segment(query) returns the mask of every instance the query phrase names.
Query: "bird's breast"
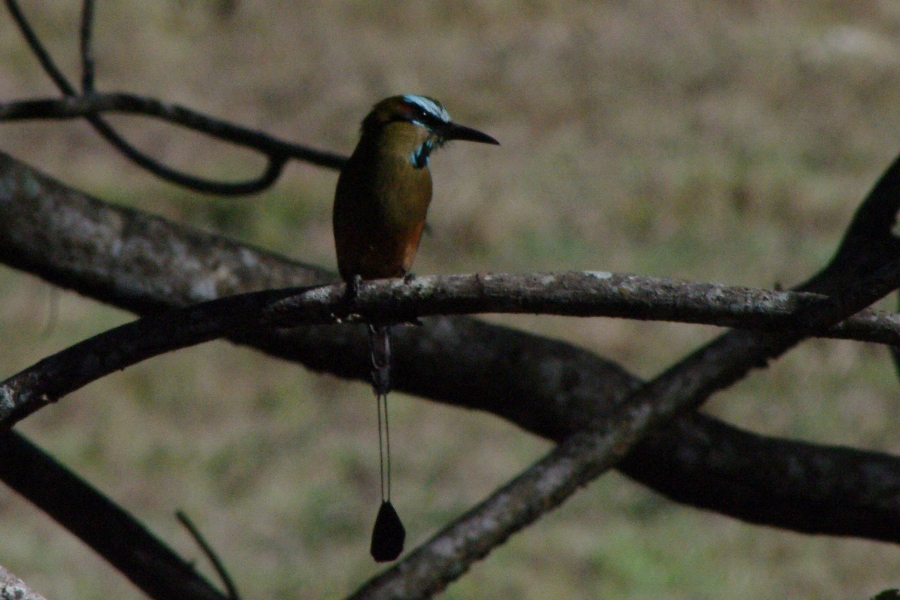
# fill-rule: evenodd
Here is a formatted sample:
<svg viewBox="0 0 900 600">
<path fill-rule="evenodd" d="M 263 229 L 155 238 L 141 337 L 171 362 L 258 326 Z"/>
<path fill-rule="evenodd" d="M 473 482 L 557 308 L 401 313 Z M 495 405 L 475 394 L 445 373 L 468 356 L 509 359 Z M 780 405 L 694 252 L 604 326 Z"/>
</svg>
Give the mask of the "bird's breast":
<svg viewBox="0 0 900 600">
<path fill-rule="evenodd" d="M 358 275 L 365 279 L 402 276 L 410 269 L 418 246 L 432 196 L 432 182 L 428 167 L 416 169 L 402 152 L 376 152 L 367 154 L 355 153 L 339 178 L 334 207 L 334 225 L 339 267 L 343 277 Z"/>
</svg>

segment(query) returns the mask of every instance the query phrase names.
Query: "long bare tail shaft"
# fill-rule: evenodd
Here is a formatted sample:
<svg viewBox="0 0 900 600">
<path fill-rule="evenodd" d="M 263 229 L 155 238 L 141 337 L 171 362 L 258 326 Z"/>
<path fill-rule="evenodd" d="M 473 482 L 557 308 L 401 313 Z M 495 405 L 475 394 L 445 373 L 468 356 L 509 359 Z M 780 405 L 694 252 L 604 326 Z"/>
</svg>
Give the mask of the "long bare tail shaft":
<svg viewBox="0 0 900 600">
<path fill-rule="evenodd" d="M 379 448 L 380 465 L 381 504 L 373 531 L 370 552 L 377 562 L 393 561 L 402 552 L 405 536 L 405 530 L 390 500 L 391 494 L 391 476 L 390 437 L 387 400 L 391 385 L 390 369 L 391 365 L 391 325 L 369 325 L 373 387 L 377 400 Z"/>
<path fill-rule="evenodd" d="M 391 325 L 369 325 L 370 339 L 373 389 L 377 399 L 378 427 L 382 501 L 390 501 L 390 441 L 387 398 L 390 386 L 391 348 Z"/>
<path fill-rule="evenodd" d="M 390 374 L 391 362 L 391 343 L 392 329 L 391 325 L 373 325 L 369 324 L 373 387 L 376 395 L 383 396 L 387 394 L 391 388 Z"/>
</svg>

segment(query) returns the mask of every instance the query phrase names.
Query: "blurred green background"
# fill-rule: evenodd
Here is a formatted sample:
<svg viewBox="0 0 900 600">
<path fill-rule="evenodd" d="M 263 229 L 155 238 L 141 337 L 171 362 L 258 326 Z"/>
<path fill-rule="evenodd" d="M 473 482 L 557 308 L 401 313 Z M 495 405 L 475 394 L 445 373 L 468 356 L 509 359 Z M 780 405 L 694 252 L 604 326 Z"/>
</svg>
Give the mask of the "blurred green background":
<svg viewBox="0 0 900 600">
<path fill-rule="evenodd" d="M 889 0 L 786 2 L 774 0 L 316 2 L 241 0 L 167 0 L 156 2 L 98 2 L 96 31 L 97 85 L 101 91 L 130 91 L 174 102 L 291 140 L 346 153 L 355 145 L 359 122 L 374 102 L 393 93 L 422 93 L 441 99 L 455 119 L 499 138 L 503 147 L 453 144 L 432 160 L 436 191 L 427 235 L 414 268 L 416 273 L 602 269 L 765 287 L 798 283 L 827 260 L 857 204 L 900 148 L 900 3 Z M 19 428 L 144 521 L 158 535 L 209 570 L 172 513 L 184 509 L 218 550 L 246 598 L 340 598 L 380 570 L 366 553 L 379 495 L 374 401 L 367 386 L 317 374 L 222 342 L 151 360 L 97 382 L 25 421 Z M 865 598 L 900 581 L 900 551 L 894 545 L 784 533 L 676 505 L 616 474 L 609 474 L 491 555 L 445 593 L 445 598 Z M 189 194 L 148 176 L 110 150 L 85 124 L 49 123 L 0 125 L 0 148 L 87 192 L 335 269 L 329 218 L 336 173 L 295 163 L 271 191 L 249 199 L 221 199 Z M 898 383 L 885 349 L 862 344 L 813 340 L 728 392 L 715 396 L 704 409 L 748 429 L 788 437 L 888 451 L 900 449 Z M 550 445 L 490 416 L 392 395 L 394 499 L 407 527 L 410 548 L 547 451 Z M 140 598 L 140 593 L 75 540 L 10 491 L 0 488 L 0 562 L 50 598 Z M 0 364 L 5 377 L 66 346 L 132 317 L 0 267 Z M 619 362 L 639 376 L 650 376 L 718 332 L 712 328 L 597 319 L 487 317 L 572 342 Z M 257 172 L 260 158 L 147 119 L 115 117 L 128 138 L 167 163 L 210 176 L 232 178 Z M 7 100 L 56 94 L 5 13 L 0 12 L 0 98 Z M 78 2 L 23 0 L 23 8 L 68 74 L 77 82 Z"/>
</svg>

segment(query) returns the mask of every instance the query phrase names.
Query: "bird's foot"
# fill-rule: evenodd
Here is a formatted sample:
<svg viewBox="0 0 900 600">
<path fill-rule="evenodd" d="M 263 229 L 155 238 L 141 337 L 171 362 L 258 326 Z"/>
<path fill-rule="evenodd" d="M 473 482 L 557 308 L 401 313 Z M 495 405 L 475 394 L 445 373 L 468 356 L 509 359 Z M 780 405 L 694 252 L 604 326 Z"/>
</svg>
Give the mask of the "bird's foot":
<svg viewBox="0 0 900 600">
<path fill-rule="evenodd" d="M 346 320 L 353 315 L 357 299 L 359 295 L 359 290 L 361 282 L 361 276 L 356 275 L 346 282 L 346 286 L 344 295 L 333 314 L 336 320 L 341 321 Z"/>
</svg>

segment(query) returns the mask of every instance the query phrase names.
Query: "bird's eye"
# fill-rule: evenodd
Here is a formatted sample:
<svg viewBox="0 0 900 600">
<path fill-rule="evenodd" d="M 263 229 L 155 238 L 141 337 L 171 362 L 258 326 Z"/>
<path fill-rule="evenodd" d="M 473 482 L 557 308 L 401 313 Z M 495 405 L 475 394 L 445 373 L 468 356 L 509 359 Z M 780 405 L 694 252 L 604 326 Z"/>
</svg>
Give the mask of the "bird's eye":
<svg viewBox="0 0 900 600">
<path fill-rule="evenodd" d="M 427 127 L 431 127 L 439 124 L 440 120 L 433 114 L 424 108 L 412 103 L 410 106 L 408 104 L 407 117 L 410 121 L 415 122 Z"/>
<path fill-rule="evenodd" d="M 429 98 L 421 96 L 411 95 L 402 96 L 402 104 L 399 112 L 403 113 L 401 118 L 419 124 L 429 129 L 438 127 L 449 122 L 449 116 L 440 104 Z"/>
<path fill-rule="evenodd" d="M 411 106 L 412 110 L 410 112 L 410 120 L 421 124 L 424 126 L 432 125 L 435 117 L 423 109 L 417 106 Z"/>
</svg>

